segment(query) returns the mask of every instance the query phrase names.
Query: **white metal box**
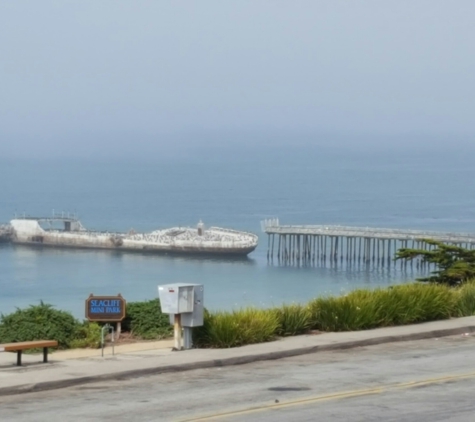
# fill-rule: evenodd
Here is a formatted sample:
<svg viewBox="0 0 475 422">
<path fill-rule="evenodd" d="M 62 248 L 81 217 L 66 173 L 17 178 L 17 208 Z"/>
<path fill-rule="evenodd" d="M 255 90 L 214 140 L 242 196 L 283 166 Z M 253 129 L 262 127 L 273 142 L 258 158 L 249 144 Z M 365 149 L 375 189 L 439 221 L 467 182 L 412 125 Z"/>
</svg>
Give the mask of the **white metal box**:
<svg viewBox="0 0 475 422">
<path fill-rule="evenodd" d="M 181 325 L 184 327 L 194 327 L 203 325 L 204 307 L 203 301 L 204 297 L 204 289 L 203 285 L 195 284 L 188 284 L 178 283 L 159 286 L 158 289 L 162 312 L 170 314 L 170 321 L 172 325 L 174 321 L 174 315 L 181 314 Z"/>
</svg>

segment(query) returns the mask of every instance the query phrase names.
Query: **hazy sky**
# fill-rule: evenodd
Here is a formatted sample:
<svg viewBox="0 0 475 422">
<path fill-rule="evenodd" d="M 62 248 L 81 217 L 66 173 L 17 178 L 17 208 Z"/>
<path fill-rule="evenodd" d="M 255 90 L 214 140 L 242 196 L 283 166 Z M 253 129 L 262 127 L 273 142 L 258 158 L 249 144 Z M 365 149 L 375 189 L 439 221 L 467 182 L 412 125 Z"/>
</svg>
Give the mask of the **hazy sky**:
<svg viewBox="0 0 475 422">
<path fill-rule="evenodd" d="M 92 154 L 114 149 L 129 153 L 211 142 L 229 142 L 240 139 L 270 142 L 275 139 L 290 143 L 300 139 L 315 140 L 343 138 L 352 142 L 373 138 L 395 143 L 405 139 L 475 142 L 475 0 L 367 0 L 251 1 L 77 0 L 5 0 L 0 2 L 0 155 L 5 156 L 27 153 Z"/>
</svg>

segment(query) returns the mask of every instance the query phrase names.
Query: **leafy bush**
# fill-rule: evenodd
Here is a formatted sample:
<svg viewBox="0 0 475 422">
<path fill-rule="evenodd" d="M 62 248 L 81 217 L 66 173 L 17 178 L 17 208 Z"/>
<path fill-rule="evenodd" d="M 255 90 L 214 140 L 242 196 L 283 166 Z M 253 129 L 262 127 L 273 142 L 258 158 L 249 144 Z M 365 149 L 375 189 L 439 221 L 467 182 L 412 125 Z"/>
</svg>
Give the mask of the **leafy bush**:
<svg viewBox="0 0 475 422">
<path fill-rule="evenodd" d="M 193 339 L 195 345 L 200 347 L 211 347 L 224 348 L 235 347 L 250 344 L 265 342 L 274 338 L 279 327 L 279 321 L 276 313 L 271 310 L 262 310 L 254 308 L 245 308 L 245 309 L 229 312 L 217 312 L 213 313 L 205 312 L 205 319 L 203 327 L 194 330 Z"/>
<path fill-rule="evenodd" d="M 280 336 L 292 336 L 308 332 L 312 325 L 312 314 L 308 306 L 296 304 L 284 305 L 279 308 L 277 308 L 273 311 L 276 313 L 279 324 L 276 334 Z"/>
<path fill-rule="evenodd" d="M 54 309 L 52 305 L 42 303 L 41 301 L 40 305 L 31 306 L 25 309 L 18 309 L 13 313 L 6 315 L 1 314 L 0 321 L 0 343 L 40 340 L 57 340 L 59 348 L 67 349 L 77 333 L 79 322 L 68 312 Z"/>
<path fill-rule="evenodd" d="M 101 345 L 101 327 L 98 323 L 94 322 L 84 321 L 82 325 L 78 327 L 78 329 L 75 338 L 70 345 L 71 348 L 99 348 Z"/>
<path fill-rule="evenodd" d="M 168 315 L 161 312 L 160 302 L 157 298 L 149 301 L 127 303 L 126 313 L 126 317 L 122 322 L 122 331 L 130 331 L 135 335 L 143 339 L 159 339 L 171 336 L 173 330 L 170 324 Z"/>
</svg>

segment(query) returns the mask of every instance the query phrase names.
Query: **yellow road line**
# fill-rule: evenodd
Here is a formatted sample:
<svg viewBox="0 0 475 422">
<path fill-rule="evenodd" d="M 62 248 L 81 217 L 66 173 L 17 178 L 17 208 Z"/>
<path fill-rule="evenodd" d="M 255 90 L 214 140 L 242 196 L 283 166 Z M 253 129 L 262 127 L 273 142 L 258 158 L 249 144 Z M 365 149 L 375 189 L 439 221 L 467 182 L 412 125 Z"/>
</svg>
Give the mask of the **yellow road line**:
<svg viewBox="0 0 475 422">
<path fill-rule="evenodd" d="M 475 372 L 470 372 L 472 373 L 468 373 L 456 375 L 452 375 L 448 376 L 429 379 L 418 381 L 413 381 L 394 385 L 393 388 L 413 388 L 421 386 L 434 384 L 447 382 L 459 380 L 463 379 L 474 378 L 475 376 Z"/>
<path fill-rule="evenodd" d="M 230 411 L 204 416 L 183 420 L 180 422 L 201 422 L 215 420 L 220 418 L 240 416 L 258 412 L 273 410 L 296 406 L 341 399 L 378 394 L 392 390 L 416 388 L 422 386 L 437 384 L 465 379 L 475 378 L 475 371 L 469 373 L 461 374 L 403 383 L 385 385 L 371 388 L 334 393 L 298 399 L 280 403 L 275 403 L 234 411 Z"/>
</svg>

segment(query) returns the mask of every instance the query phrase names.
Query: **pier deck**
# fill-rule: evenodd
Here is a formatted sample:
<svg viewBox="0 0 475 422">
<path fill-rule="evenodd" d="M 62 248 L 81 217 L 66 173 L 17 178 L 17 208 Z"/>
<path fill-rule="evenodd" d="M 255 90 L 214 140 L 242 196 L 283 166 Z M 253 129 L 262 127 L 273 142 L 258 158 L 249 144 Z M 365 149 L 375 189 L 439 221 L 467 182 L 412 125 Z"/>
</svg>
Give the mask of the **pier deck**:
<svg viewBox="0 0 475 422">
<path fill-rule="evenodd" d="M 453 233 L 413 230 L 327 225 L 280 225 L 278 219 L 262 221 L 262 229 L 268 236 L 268 249 L 267 256 L 269 260 L 273 260 L 274 256 L 280 261 L 286 263 L 309 263 L 317 261 L 355 260 L 367 262 L 376 261 L 392 261 L 398 249 L 403 248 L 409 248 L 431 250 L 433 246 L 424 242 L 423 239 L 430 239 L 444 243 L 457 245 L 469 249 L 475 249 L 475 233 Z"/>
</svg>

